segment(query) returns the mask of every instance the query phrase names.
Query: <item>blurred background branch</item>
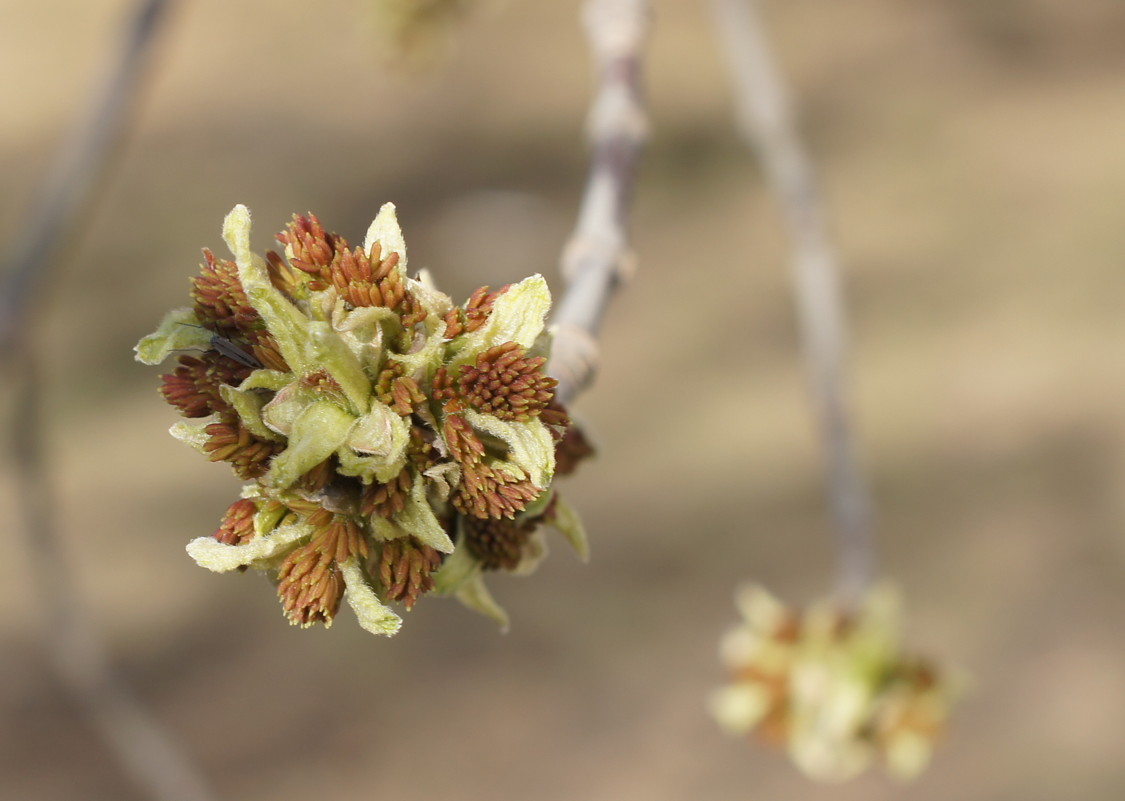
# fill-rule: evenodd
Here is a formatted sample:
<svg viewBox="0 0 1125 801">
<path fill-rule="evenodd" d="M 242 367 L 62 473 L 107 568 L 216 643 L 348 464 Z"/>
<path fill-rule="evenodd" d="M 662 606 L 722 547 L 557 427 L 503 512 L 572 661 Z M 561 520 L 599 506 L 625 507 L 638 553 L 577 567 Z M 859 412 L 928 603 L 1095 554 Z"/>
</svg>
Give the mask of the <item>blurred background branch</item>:
<svg viewBox="0 0 1125 801">
<path fill-rule="evenodd" d="M 114 165 L 114 157 L 125 138 L 146 77 L 155 35 L 173 5 L 172 0 L 140 0 L 128 21 L 120 50 L 120 59 L 61 148 L 40 190 L 3 272 L 3 283 L 0 287 L 0 353 L 8 353 L 26 329 L 25 324 L 52 272 L 61 262 L 64 251 L 80 231 L 93 206 L 99 190 Z"/>
<path fill-rule="evenodd" d="M 60 538 L 58 504 L 53 472 L 46 454 L 43 381 L 34 337 L 35 313 L 42 307 L 42 296 L 61 265 L 68 245 L 75 240 L 97 202 L 127 134 L 150 68 L 156 36 L 174 4 L 169 0 L 141 0 L 127 19 L 118 62 L 61 149 L 45 181 L 4 272 L 0 300 L 0 351 L 8 361 L 16 395 L 11 423 L 13 460 L 19 510 L 39 607 L 43 613 L 40 628 L 50 666 L 130 776 L 150 797 L 164 801 L 207 801 L 214 798 L 205 781 L 115 669 L 84 603 Z"/>
<path fill-rule="evenodd" d="M 754 0 L 713 0 L 716 28 L 725 50 L 735 88 L 735 101 L 741 133 L 758 154 L 779 201 L 792 239 L 794 291 L 815 413 L 821 436 L 831 515 L 839 544 L 838 591 L 845 604 L 857 602 L 873 578 L 875 559 L 869 492 L 857 461 L 845 389 L 846 324 L 838 258 L 826 229 L 819 192 L 805 151 Z"/>
</svg>

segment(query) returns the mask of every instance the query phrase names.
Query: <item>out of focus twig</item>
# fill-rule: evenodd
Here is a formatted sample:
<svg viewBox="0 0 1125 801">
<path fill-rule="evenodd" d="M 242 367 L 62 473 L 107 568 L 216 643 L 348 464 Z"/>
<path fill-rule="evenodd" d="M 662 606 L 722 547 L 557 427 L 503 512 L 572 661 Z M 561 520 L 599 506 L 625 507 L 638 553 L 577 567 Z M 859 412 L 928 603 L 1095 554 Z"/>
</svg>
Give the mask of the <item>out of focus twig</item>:
<svg viewBox="0 0 1125 801">
<path fill-rule="evenodd" d="M 845 320 L 837 257 L 825 228 L 820 199 L 810 164 L 797 133 L 785 92 L 753 0 L 713 0 L 718 30 L 725 48 L 735 85 L 735 98 L 741 131 L 757 152 L 781 202 L 793 242 L 794 288 L 815 410 L 823 441 L 830 506 L 839 542 L 839 592 L 845 602 L 856 602 L 873 578 L 875 558 L 869 492 L 857 463 L 844 387 Z"/>
<path fill-rule="evenodd" d="M 59 536 L 52 476 L 45 453 L 42 387 L 30 330 L 41 295 L 97 196 L 128 127 L 150 59 L 155 34 L 172 4 L 169 0 L 140 0 L 129 21 L 119 63 L 59 154 L 4 273 L 0 296 L 0 348 L 16 379 L 12 447 L 22 521 L 38 604 L 45 614 L 41 623 L 51 667 L 90 719 L 131 778 L 157 801 L 210 801 L 215 797 L 199 774 L 114 669 L 79 594 Z"/>
<path fill-rule="evenodd" d="M 129 21 L 119 61 L 60 150 L 9 255 L 5 258 L 0 287 L 0 354 L 10 354 L 14 342 L 23 336 L 25 322 L 66 247 L 77 232 L 113 162 L 113 156 L 125 135 L 145 76 L 155 34 L 173 3 L 169 0 L 140 0 Z"/>
<path fill-rule="evenodd" d="M 22 373 L 14 406 L 13 450 L 21 517 L 33 571 L 32 582 L 39 596 L 37 602 L 44 612 L 41 623 L 51 666 L 65 688 L 71 693 L 132 779 L 157 801 L 211 801 L 215 798 L 198 772 L 113 668 L 98 632 L 78 594 L 76 582 L 68 566 L 57 525 L 56 504 L 43 442 L 43 397 L 33 348 L 25 348 L 18 356 L 23 363 L 14 366 Z"/>
<path fill-rule="evenodd" d="M 552 320 L 556 333 L 549 373 L 559 379 L 558 396 L 566 403 L 592 382 L 598 361 L 597 335 L 610 297 L 627 272 L 631 258 L 625 230 L 637 161 L 649 129 L 641 92 L 641 55 L 651 16 L 649 0 L 588 0 L 584 9 L 584 20 L 597 74 L 597 86 L 587 122 L 592 148 L 591 166 L 577 224 L 562 256 L 562 273 L 568 286 Z"/>
</svg>

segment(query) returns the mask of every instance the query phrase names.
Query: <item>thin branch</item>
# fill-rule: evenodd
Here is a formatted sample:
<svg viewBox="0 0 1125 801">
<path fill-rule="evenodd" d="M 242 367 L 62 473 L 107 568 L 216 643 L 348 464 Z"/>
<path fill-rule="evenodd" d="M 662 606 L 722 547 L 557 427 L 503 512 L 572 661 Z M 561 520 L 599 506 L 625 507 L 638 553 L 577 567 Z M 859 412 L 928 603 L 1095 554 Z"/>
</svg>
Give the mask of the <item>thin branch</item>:
<svg viewBox="0 0 1125 801">
<path fill-rule="evenodd" d="M 782 80 L 779 76 L 753 0 L 713 0 L 717 23 L 736 86 L 735 98 L 742 134 L 757 151 L 781 204 L 793 241 L 793 280 L 814 405 L 822 438 L 831 512 L 839 543 L 838 591 L 846 602 L 855 602 L 870 583 L 876 566 L 869 493 L 857 463 L 844 389 L 845 319 L 837 256 L 825 228 L 819 195 L 810 164 L 797 133 Z"/>
<path fill-rule="evenodd" d="M 61 148 L 36 200 L 5 267 L 0 288 L 0 353 L 9 353 L 14 342 L 22 336 L 25 321 L 44 287 L 48 285 L 51 270 L 56 268 L 67 245 L 73 238 L 112 165 L 112 157 L 124 138 L 146 74 L 155 35 L 172 4 L 171 0 L 140 0 L 128 23 L 119 61 L 85 114 Z"/>
<path fill-rule="evenodd" d="M 637 163 L 648 129 L 641 88 L 641 53 L 651 17 L 649 0 L 587 0 L 583 16 L 597 74 L 598 82 L 586 125 L 592 145 L 591 166 L 577 224 L 562 256 L 562 271 L 568 287 L 552 319 L 556 335 L 549 372 L 559 379 L 558 397 L 564 402 L 570 401 L 593 381 L 598 359 L 597 336 L 611 296 L 627 274 L 632 259 L 625 230 Z"/>
<path fill-rule="evenodd" d="M 154 36 L 171 3 L 167 0 L 141 0 L 129 21 L 120 61 L 89 111 L 60 152 L 11 259 L 0 297 L 0 351 L 12 362 L 16 395 L 12 424 L 12 444 L 20 510 L 37 600 L 44 613 L 42 625 L 51 667 L 102 736 L 132 779 L 158 801 L 210 801 L 214 798 L 205 781 L 114 670 L 69 569 L 57 526 L 57 503 L 45 452 L 42 387 L 28 323 L 52 272 L 60 264 L 66 244 L 72 240 L 110 170 L 113 155 L 123 139 L 149 62 Z"/>
<path fill-rule="evenodd" d="M 43 397 L 33 349 L 25 348 L 19 357 L 21 377 L 14 406 L 13 447 L 22 521 L 40 609 L 44 610 L 43 626 L 51 667 L 103 737 L 131 778 L 154 798 L 163 801 L 211 801 L 215 798 L 195 768 L 188 762 L 160 724 L 148 712 L 113 668 L 98 632 L 78 594 L 74 577 L 68 568 L 58 530 L 55 499 L 43 445 Z"/>
</svg>

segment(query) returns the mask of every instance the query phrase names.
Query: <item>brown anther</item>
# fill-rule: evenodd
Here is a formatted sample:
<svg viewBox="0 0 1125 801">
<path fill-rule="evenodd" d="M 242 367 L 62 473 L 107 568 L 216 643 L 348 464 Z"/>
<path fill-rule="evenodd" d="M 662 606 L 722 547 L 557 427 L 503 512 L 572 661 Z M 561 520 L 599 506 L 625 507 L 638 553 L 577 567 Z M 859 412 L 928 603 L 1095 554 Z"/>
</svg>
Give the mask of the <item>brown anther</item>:
<svg viewBox="0 0 1125 801">
<path fill-rule="evenodd" d="M 470 553 L 480 561 L 483 569 L 488 570 L 506 569 L 514 570 L 522 559 L 524 548 L 537 527 L 533 522 L 527 521 L 518 522 L 506 519 L 483 519 L 473 516 L 465 516 L 462 521 L 463 544 L 468 548 Z"/>
<path fill-rule="evenodd" d="M 573 473 L 580 462 L 594 455 L 596 451 L 580 427 L 572 424 L 555 444 L 555 476 L 566 475 Z"/>
<path fill-rule="evenodd" d="M 485 447 L 471 426 L 462 414 L 456 413 L 447 413 L 444 417 L 442 428 L 443 437 L 451 456 L 463 465 L 478 462 L 484 454 Z M 455 403 L 450 403 L 446 407 L 448 411 Z"/>
<path fill-rule="evenodd" d="M 333 259 L 339 238 L 335 235 L 326 232 L 315 215 L 310 213 L 307 217 L 295 214 L 286 229 L 275 237 L 281 244 L 285 245 L 290 265 L 295 268 L 311 275 L 326 279 L 327 275 L 326 269 Z"/>
<path fill-rule="evenodd" d="M 543 491 L 525 478 L 517 478 L 504 470 L 494 468 L 482 462 L 470 463 L 462 462 L 462 480 L 452 498 L 453 506 L 463 514 L 481 518 L 512 518 L 530 502 L 538 497 Z"/>
<path fill-rule="evenodd" d="M 229 545 L 242 545 L 254 538 L 254 518 L 258 510 L 256 504 L 251 499 L 239 499 L 228 507 L 218 527 L 212 535 L 217 541 Z"/>
<path fill-rule="evenodd" d="M 233 261 L 216 258 L 210 250 L 203 249 L 204 263 L 200 269 L 200 274 L 192 279 L 192 296 L 194 303 L 194 311 L 200 323 L 221 334 L 227 331 L 239 329 L 241 320 L 258 318 L 257 313 L 250 304 L 238 278 L 237 267 Z"/>
<path fill-rule="evenodd" d="M 526 350 L 516 342 L 506 342 L 479 354 L 473 365 L 462 365 L 457 384 L 460 394 L 473 408 L 503 420 L 525 422 L 535 418 L 552 401 L 557 380 L 541 373 L 546 360 L 542 357 L 526 357 Z"/>
<path fill-rule="evenodd" d="M 162 383 L 160 391 L 167 402 L 180 410 L 181 414 L 188 418 L 196 418 L 205 417 L 216 412 L 227 411 L 230 407 L 222 398 L 219 392 L 219 387 L 222 382 L 214 369 L 216 360 L 189 356 L 180 356 L 178 365 L 173 373 L 161 375 Z"/>
<path fill-rule="evenodd" d="M 420 406 L 425 403 L 427 399 L 414 379 L 409 376 L 404 375 L 405 368 L 401 362 L 389 361 L 379 375 L 374 388 L 375 397 L 381 402 L 389 406 L 397 413 L 405 417 L 411 414 L 416 406 Z"/>
<path fill-rule="evenodd" d="M 479 288 L 473 292 L 463 308 L 454 308 L 445 315 L 446 329 L 444 336 L 447 339 L 451 339 L 464 333 L 476 331 L 485 323 L 490 315 L 496 299 L 510 288 L 510 284 L 502 287 L 494 292 L 490 292 L 487 286 Z"/>
<path fill-rule="evenodd" d="M 412 609 L 418 598 L 434 588 L 433 571 L 440 567 L 443 557 L 440 552 L 412 537 L 404 537 L 383 542 L 378 568 L 379 579 L 385 589 L 386 600 L 402 602 L 407 610 Z"/>
<path fill-rule="evenodd" d="M 235 414 L 223 414 L 218 421 L 210 424 L 203 429 L 209 438 L 202 448 L 210 461 L 228 461 L 237 475 L 244 479 L 256 478 L 264 475 L 268 468 L 268 461 L 274 455 L 284 449 L 284 444 L 262 439 L 251 433 Z"/>
<path fill-rule="evenodd" d="M 456 393 L 453 382 L 446 367 L 442 366 L 435 371 L 431 386 L 431 396 L 436 400 L 444 404 L 445 403 L 451 401 L 456 397 Z"/>
<path fill-rule="evenodd" d="M 285 261 L 283 257 L 275 251 L 266 251 L 265 255 L 267 266 L 267 271 L 272 285 L 291 300 L 296 297 L 299 288 L 307 283 L 309 277 L 304 272 L 297 269 Z"/>
<path fill-rule="evenodd" d="M 286 556 L 278 570 L 278 594 L 287 617 L 293 625 L 308 626 L 316 622 L 330 624 L 337 610 L 344 591 L 344 584 L 338 565 L 351 558 L 365 559 L 369 553 L 367 541 L 357 523 L 346 517 L 330 515 L 326 518 L 317 518 L 318 522 L 326 521 L 307 544 L 295 548 Z"/>
<path fill-rule="evenodd" d="M 406 500 L 413 485 L 413 472 L 408 468 L 404 468 L 396 477 L 385 483 L 374 481 L 363 489 L 360 508 L 362 513 L 367 516 L 373 516 L 388 519 L 401 512 L 405 505 Z"/>
</svg>

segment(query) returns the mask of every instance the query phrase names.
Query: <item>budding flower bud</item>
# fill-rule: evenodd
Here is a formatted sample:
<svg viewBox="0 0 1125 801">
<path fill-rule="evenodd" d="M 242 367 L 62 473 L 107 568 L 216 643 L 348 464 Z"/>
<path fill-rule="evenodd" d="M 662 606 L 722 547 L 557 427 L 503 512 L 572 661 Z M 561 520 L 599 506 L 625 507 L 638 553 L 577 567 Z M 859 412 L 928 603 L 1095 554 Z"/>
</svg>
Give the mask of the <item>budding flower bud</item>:
<svg viewBox="0 0 1125 801">
<path fill-rule="evenodd" d="M 237 205 L 224 222 L 223 235 L 235 260 L 218 259 L 208 251 L 192 292 L 193 306 L 171 312 L 136 348 L 138 361 L 154 365 L 183 348 L 200 350 L 163 378 L 162 395 L 192 422 L 177 423 L 171 433 L 215 461 L 226 461 L 247 484 L 213 536 L 194 540 L 187 550 L 202 565 L 216 571 L 256 568 L 275 580 L 286 618 L 296 625 L 330 624 L 344 599 L 368 631 L 390 635 L 402 624 L 391 603 L 410 608 L 429 591 L 453 595 L 488 615 L 506 619 L 482 584 L 485 571 L 526 572 L 543 554 L 539 525 L 555 526 L 585 556 L 585 538 L 574 512 L 559 502 L 552 487 L 558 449 L 572 468 L 576 434 L 566 437 L 570 420 L 553 399 L 555 382 L 542 373 L 551 340 L 543 325 L 551 301 L 545 280 L 537 275 L 491 293 L 483 287 L 461 308 L 427 281 L 406 275 L 406 245 L 392 204 L 386 204 L 372 223 L 362 248 L 350 248 L 342 237 L 326 232 L 314 215 L 296 217 L 277 237 L 285 252 L 259 256 L 250 249 L 250 212 Z"/>
<path fill-rule="evenodd" d="M 857 610 L 847 611 L 830 601 L 822 601 L 803 611 L 789 609 L 759 586 L 744 588 L 737 600 L 745 621 L 723 638 L 722 653 L 731 675 L 730 683 L 712 695 L 711 710 L 721 726 L 733 734 L 756 733 L 766 740 L 786 748 L 797 765 L 812 778 L 840 782 L 861 773 L 876 757 L 882 757 L 889 771 L 900 778 L 911 778 L 924 768 L 945 724 L 958 681 L 921 659 L 902 653 L 897 595 L 885 585 L 871 591 Z"/>
</svg>

